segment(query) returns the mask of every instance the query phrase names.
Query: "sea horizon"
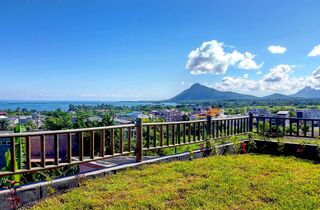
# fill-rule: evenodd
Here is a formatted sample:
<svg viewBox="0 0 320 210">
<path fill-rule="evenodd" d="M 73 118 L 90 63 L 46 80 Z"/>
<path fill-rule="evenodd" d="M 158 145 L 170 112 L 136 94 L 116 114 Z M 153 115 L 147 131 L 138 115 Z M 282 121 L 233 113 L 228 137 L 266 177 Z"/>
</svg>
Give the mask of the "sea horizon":
<svg viewBox="0 0 320 210">
<path fill-rule="evenodd" d="M 132 107 L 130 106 L 147 105 L 157 104 L 170 105 L 174 105 L 177 103 L 170 103 L 158 101 L 101 101 L 97 100 L 93 101 L 83 100 L 0 100 L 0 110 L 4 111 L 7 110 L 14 110 L 18 108 L 30 110 L 43 111 L 52 111 L 58 109 L 65 110 L 66 112 L 69 108 L 69 104 L 76 105 L 81 105 L 94 106 L 102 104 L 107 104 L 117 106 L 127 106 Z"/>
</svg>

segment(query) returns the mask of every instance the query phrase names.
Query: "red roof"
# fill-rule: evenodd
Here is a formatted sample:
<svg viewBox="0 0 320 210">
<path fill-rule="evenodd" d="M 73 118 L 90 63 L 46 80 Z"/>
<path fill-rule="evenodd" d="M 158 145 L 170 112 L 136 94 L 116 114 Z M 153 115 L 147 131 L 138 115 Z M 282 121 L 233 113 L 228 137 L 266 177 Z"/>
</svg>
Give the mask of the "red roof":
<svg viewBox="0 0 320 210">
<path fill-rule="evenodd" d="M 5 112 L 0 112 L 0 115 L 7 115 L 7 113 Z"/>
</svg>

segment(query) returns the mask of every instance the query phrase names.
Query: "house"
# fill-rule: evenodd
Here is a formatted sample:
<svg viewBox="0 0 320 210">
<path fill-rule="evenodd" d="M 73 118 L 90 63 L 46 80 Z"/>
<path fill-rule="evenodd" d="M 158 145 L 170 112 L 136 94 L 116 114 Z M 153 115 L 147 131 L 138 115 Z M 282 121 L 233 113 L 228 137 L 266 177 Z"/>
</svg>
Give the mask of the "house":
<svg viewBox="0 0 320 210">
<path fill-rule="evenodd" d="M 173 109 L 166 109 L 164 110 L 152 111 L 153 116 L 161 118 L 165 120 L 166 122 L 181 121 L 183 120 L 183 115 L 186 113 Z"/>
<path fill-rule="evenodd" d="M 88 122 L 96 122 L 94 121 L 98 122 L 102 122 L 103 118 L 99 116 L 91 116 L 87 118 L 83 121 Z"/>
<path fill-rule="evenodd" d="M 3 115 L 0 115 L 0 120 L 4 119 L 8 119 L 9 118 Z"/>
<path fill-rule="evenodd" d="M 208 115 L 206 116 L 210 116 L 215 118 L 219 118 L 224 117 L 224 110 L 219 108 L 212 108 L 208 110 L 206 114 Z"/>
<path fill-rule="evenodd" d="M 290 117 L 290 115 L 289 111 L 278 111 L 276 114 L 276 116 L 284 118 L 286 118 Z"/>
<path fill-rule="evenodd" d="M 261 108 L 249 108 L 248 113 L 251 113 L 255 116 L 263 116 L 268 117 L 266 116 L 271 116 L 271 111 L 270 113 L 267 109 Z"/>
<path fill-rule="evenodd" d="M 7 116 L 7 113 L 5 112 L 0 112 L 0 116 Z"/>
<path fill-rule="evenodd" d="M 18 120 L 20 124 L 25 124 L 30 121 L 32 121 L 32 116 L 22 116 L 18 117 Z"/>
<path fill-rule="evenodd" d="M 303 110 L 299 110 L 295 113 L 297 114 L 297 118 L 301 118 L 314 119 L 320 119 L 320 110 L 314 109 L 307 109 Z"/>
<path fill-rule="evenodd" d="M 10 126 L 14 126 L 18 124 L 19 122 L 19 120 L 17 116 L 10 116 L 9 118 L 8 116 L 9 123 L 10 121 Z"/>
<path fill-rule="evenodd" d="M 132 120 L 136 120 L 137 118 L 146 119 L 150 118 L 150 116 L 148 115 L 146 115 L 139 111 L 134 111 L 130 113 L 129 112 L 128 117 Z"/>
<path fill-rule="evenodd" d="M 125 119 L 119 118 L 115 118 L 114 121 L 116 125 L 132 124 L 131 123 L 133 122 Z"/>
<path fill-rule="evenodd" d="M 193 120 L 200 120 L 207 119 L 207 116 L 210 116 L 214 118 L 220 118 L 224 117 L 224 110 L 219 108 L 212 108 L 208 110 L 204 113 L 199 114 L 195 114 L 191 115 L 190 119 Z"/>
</svg>

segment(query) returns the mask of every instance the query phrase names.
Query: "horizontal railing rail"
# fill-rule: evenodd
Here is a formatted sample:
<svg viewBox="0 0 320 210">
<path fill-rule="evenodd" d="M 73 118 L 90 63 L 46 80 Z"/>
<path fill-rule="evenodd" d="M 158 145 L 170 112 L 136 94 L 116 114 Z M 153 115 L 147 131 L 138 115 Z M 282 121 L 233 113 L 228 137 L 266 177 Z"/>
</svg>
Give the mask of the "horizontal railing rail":
<svg viewBox="0 0 320 210">
<path fill-rule="evenodd" d="M 89 128 L 51 131 L 31 132 L 22 133 L 0 134 L 0 140 L 4 138 L 10 140 L 10 170 L 0 172 L 0 177 L 24 173 L 32 173 L 44 170 L 52 169 L 111 158 L 114 157 L 135 154 L 137 163 L 143 160 L 143 152 L 158 149 L 163 149 L 204 142 L 211 138 L 221 138 L 227 136 L 244 134 L 252 130 L 252 118 L 245 116 L 229 118 L 211 118 L 210 116 L 205 120 L 184 121 L 176 122 L 148 123 L 143 123 L 141 119 L 137 119 L 136 124 L 131 124 Z M 21 144 L 26 145 L 21 148 Z M 20 156 L 20 161 L 16 160 Z"/>
<path fill-rule="evenodd" d="M 320 128 L 320 119 L 302 118 L 285 117 L 277 116 L 252 116 L 252 120 L 253 132 L 258 133 L 265 135 L 278 136 L 285 136 L 302 137 L 313 138 L 319 136 Z"/>
</svg>

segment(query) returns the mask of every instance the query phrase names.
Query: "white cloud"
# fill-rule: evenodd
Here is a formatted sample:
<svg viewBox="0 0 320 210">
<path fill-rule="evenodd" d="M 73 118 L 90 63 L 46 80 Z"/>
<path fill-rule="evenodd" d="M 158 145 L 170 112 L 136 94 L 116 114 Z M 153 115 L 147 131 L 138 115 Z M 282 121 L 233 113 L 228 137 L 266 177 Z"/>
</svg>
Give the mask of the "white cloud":
<svg viewBox="0 0 320 210">
<path fill-rule="evenodd" d="M 315 88 L 320 88 L 320 66 L 310 75 L 302 77 L 291 77 L 290 74 L 293 70 L 292 71 L 293 66 L 283 64 L 274 67 L 265 75 L 259 80 L 254 80 L 250 79 L 244 75 L 241 77 L 224 77 L 221 82 L 217 83 L 214 87 L 221 90 L 235 91 L 240 92 L 248 93 L 252 94 L 252 92 L 261 93 L 269 93 L 276 92 L 280 93 L 289 94 L 293 93 L 301 89 L 306 86 L 310 85 Z"/>
<path fill-rule="evenodd" d="M 262 63 L 259 65 L 258 66 L 254 60 L 253 62 L 253 60 L 255 56 L 248 52 L 245 52 L 245 58 L 239 62 L 238 67 L 241 69 L 247 69 L 245 70 L 254 69 L 260 69 L 263 65 L 263 63 Z"/>
<path fill-rule="evenodd" d="M 283 64 L 281 65 L 275 66 L 275 67 L 271 69 L 269 73 L 264 76 L 263 79 L 266 82 L 278 82 L 282 80 L 288 79 L 289 75 L 292 71 L 292 67 L 289 65 Z"/>
<path fill-rule="evenodd" d="M 238 68 L 243 69 L 259 69 L 263 64 L 258 65 L 254 60 L 253 62 L 254 55 L 248 52 L 244 53 L 244 54 L 239 52 L 235 50 L 230 53 L 226 53 L 224 50 L 224 44 L 215 40 L 205 42 L 198 48 L 190 52 L 188 56 L 188 60 L 186 66 L 187 69 L 191 71 L 192 74 L 205 74 L 209 73 L 220 74 L 225 74 L 229 66 L 234 66 L 237 64 Z"/>
<path fill-rule="evenodd" d="M 262 71 L 260 70 L 255 74 L 260 75 L 262 74 Z"/>
<path fill-rule="evenodd" d="M 315 46 L 313 49 L 312 49 L 308 55 L 309 56 L 311 57 L 320 56 L 320 45 Z"/>
<path fill-rule="evenodd" d="M 183 81 L 179 84 L 183 85 L 187 84 Z"/>
<path fill-rule="evenodd" d="M 284 47 L 277 45 L 271 45 L 266 49 L 268 49 L 270 53 L 275 54 L 283 54 L 285 53 L 287 49 Z"/>
</svg>

